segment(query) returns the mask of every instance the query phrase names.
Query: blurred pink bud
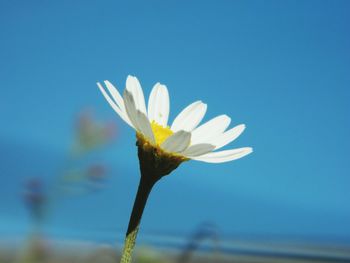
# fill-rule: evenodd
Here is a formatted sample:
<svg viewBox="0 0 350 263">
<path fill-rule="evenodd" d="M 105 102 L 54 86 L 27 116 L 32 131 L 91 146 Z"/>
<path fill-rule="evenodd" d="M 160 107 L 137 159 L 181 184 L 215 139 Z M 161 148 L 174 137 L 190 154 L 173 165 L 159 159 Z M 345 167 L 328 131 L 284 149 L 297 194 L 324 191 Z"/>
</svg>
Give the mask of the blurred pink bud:
<svg viewBox="0 0 350 263">
<path fill-rule="evenodd" d="M 115 123 L 113 122 L 107 122 L 105 125 L 105 138 L 110 140 L 115 138 L 117 134 L 117 127 Z"/>
<path fill-rule="evenodd" d="M 88 168 L 87 175 L 89 179 L 95 181 L 99 181 L 104 179 L 106 174 L 106 167 L 102 165 L 98 164 L 94 165 L 93 165 Z"/>
</svg>

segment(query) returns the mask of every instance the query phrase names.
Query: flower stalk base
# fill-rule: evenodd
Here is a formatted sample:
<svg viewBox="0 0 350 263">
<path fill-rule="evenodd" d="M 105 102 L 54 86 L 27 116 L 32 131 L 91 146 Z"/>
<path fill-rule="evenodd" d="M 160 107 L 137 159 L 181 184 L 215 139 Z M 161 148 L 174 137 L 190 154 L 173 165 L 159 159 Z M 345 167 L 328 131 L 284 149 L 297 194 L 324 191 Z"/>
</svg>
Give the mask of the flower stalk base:
<svg viewBox="0 0 350 263">
<path fill-rule="evenodd" d="M 139 227 L 139 225 L 135 230 L 128 234 L 125 240 L 125 244 L 124 246 L 122 255 L 120 263 L 129 263 L 131 262 L 133 249 L 135 245 L 137 235 Z"/>
</svg>

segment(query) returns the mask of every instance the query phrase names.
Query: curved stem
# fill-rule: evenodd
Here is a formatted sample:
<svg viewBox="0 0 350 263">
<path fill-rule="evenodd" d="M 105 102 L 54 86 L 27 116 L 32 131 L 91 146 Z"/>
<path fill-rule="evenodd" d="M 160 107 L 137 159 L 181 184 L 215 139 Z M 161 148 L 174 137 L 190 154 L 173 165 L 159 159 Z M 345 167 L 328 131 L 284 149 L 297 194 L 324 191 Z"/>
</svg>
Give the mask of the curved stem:
<svg viewBox="0 0 350 263">
<path fill-rule="evenodd" d="M 140 181 L 134 204 L 130 218 L 125 240 L 124 247 L 120 263 L 130 263 L 132 258 L 132 254 L 135 244 L 143 212 L 147 202 L 148 197 L 155 183 L 151 180 L 147 180 L 149 177 L 141 175 Z"/>
</svg>

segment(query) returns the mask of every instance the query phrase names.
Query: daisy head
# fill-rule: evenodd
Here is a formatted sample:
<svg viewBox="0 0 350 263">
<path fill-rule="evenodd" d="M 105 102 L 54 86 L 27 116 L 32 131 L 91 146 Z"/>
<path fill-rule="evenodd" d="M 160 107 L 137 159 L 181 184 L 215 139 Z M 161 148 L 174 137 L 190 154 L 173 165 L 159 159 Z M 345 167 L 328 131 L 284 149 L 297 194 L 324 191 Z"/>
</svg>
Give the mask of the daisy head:
<svg viewBox="0 0 350 263">
<path fill-rule="evenodd" d="M 103 95 L 115 112 L 131 127 L 136 130 L 137 138 L 137 144 L 139 148 L 139 155 L 142 167 L 142 159 L 147 160 L 144 165 L 149 165 L 153 162 L 157 161 L 157 167 L 162 166 L 169 166 L 166 174 L 175 168 L 182 162 L 190 159 L 200 161 L 211 163 L 220 163 L 235 160 L 243 157 L 252 152 L 252 148 L 248 147 L 219 151 L 218 150 L 236 139 L 245 130 L 245 125 L 241 124 L 229 129 L 228 128 L 232 119 L 226 115 L 220 115 L 203 124 L 200 124 L 207 110 L 207 105 L 201 101 L 195 101 L 182 110 L 170 125 L 168 121 L 170 106 L 169 95 L 167 87 L 159 83 L 155 84 L 150 94 L 147 107 L 145 101 L 144 94 L 139 81 L 135 76 L 128 76 L 126 82 L 126 87 L 122 96 L 114 86 L 108 81 L 104 81 L 104 86 L 100 83 L 97 84 Z"/>
</svg>

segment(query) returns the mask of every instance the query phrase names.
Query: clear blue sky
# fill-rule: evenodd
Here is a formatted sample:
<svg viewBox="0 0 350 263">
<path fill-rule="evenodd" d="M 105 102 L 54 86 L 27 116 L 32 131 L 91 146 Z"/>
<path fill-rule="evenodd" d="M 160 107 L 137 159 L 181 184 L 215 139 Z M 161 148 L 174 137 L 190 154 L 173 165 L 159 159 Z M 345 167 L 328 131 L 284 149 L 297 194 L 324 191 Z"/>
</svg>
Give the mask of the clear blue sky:
<svg viewBox="0 0 350 263">
<path fill-rule="evenodd" d="M 171 101 L 171 118 L 190 102 L 200 99 L 208 104 L 208 119 L 224 112 L 232 117 L 233 124 L 246 123 L 246 132 L 230 147 L 252 146 L 256 152 L 246 158 L 230 163 L 217 165 L 194 162 L 186 163 L 159 185 L 152 195 L 144 220 L 144 229 L 172 229 L 187 230 L 204 220 L 215 221 L 224 232 L 248 234 L 276 234 L 345 237 L 350 235 L 350 153 L 350 104 L 350 64 L 350 1 L 38 1 L 4 1 L 0 2 L 0 76 L 1 84 L 0 107 L 0 144 L 8 146 L 13 153 L 0 149 L 1 176 L 4 186 L 3 199 L 0 203 L 0 217 L 4 218 L 3 226 L 16 217 L 20 223 L 20 210 L 9 209 L 9 203 L 21 207 L 14 194 L 20 191 L 17 175 L 23 176 L 22 166 L 32 173 L 47 169 L 57 156 L 63 156 L 71 135 L 71 123 L 76 113 L 85 106 L 93 107 L 100 118 L 115 119 L 120 125 L 121 142 L 108 150 L 106 157 L 116 168 L 129 171 L 110 182 L 109 190 L 97 197 L 88 197 L 89 201 L 77 200 L 81 208 L 79 215 L 90 217 L 92 229 L 99 222 L 107 227 L 124 228 L 129 214 L 138 176 L 133 132 L 121 122 L 104 100 L 95 85 L 96 81 L 110 80 L 123 90 L 127 74 L 137 75 L 147 95 L 153 84 L 159 81 L 169 86 Z M 118 201 L 115 192 L 121 188 L 126 189 L 129 194 L 126 202 Z M 117 226 L 113 225 L 118 215 L 110 210 L 118 210 L 121 218 Z M 64 207 L 68 215 L 78 210 Z M 120 185 L 128 176 L 132 183 Z M 165 225 L 162 212 L 170 218 Z M 62 219 L 69 228 L 73 223 Z M 182 193 L 188 200 L 181 199 Z"/>
</svg>

